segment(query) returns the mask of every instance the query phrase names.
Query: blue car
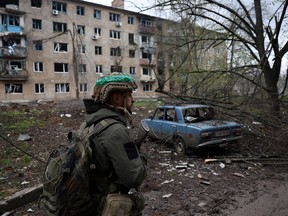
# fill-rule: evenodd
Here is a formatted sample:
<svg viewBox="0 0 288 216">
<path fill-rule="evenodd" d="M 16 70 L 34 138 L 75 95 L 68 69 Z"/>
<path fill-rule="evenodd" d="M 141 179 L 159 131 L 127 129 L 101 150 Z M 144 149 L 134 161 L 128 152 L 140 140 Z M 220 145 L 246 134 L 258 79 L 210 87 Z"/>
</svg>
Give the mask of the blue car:
<svg viewBox="0 0 288 216">
<path fill-rule="evenodd" d="M 174 144 L 175 150 L 178 154 L 185 154 L 189 152 L 192 152 L 197 149 L 217 146 L 221 147 L 239 140 L 242 139 L 242 128 L 241 124 L 234 122 L 230 122 L 218 119 L 216 119 L 214 110 L 211 106 L 199 104 L 192 104 L 188 105 L 166 105 L 158 107 L 155 111 L 154 115 L 150 118 L 142 120 L 149 126 L 148 137 L 165 142 Z"/>
</svg>

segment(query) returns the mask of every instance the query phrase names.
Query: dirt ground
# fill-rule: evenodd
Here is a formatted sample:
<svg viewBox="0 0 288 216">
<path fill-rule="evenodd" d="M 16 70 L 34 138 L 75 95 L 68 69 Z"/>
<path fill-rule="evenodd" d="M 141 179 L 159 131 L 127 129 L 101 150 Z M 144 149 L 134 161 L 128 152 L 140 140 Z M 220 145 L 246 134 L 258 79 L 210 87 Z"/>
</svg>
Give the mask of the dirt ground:
<svg viewBox="0 0 288 216">
<path fill-rule="evenodd" d="M 171 147 L 164 143 L 146 141 L 143 145 L 149 156 L 148 163 L 149 171 L 148 176 L 141 188 L 146 200 L 146 206 L 142 215 L 165 216 L 169 215 L 186 216 L 190 215 L 197 216 L 215 215 L 232 216 L 288 216 L 288 151 L 278 148 L 269 147 L 257 137 L 245 136 L 242 142 L 227 149 L 211 149 L 197 153 L 193 155 L 178 156 L 171 152 Z M 45 164 L 41 161 L 46 161 L 50 151 L 65 139 L 65 135 L 71 130 L 77 129 L 84 118 L 84 108 L 81 101 L 67 101 L 63 102 L 48 102 L 24 104 L 0 104 L 0 134 L 12 143 L 9 143 L 0 137 L 0 198 L 3 200 L 18 191 L 42 183 L 42 177 Z M 20 133 L 12 128 L 6 129 L 10 125 L 19 120 L 17 116 L 8 117 L 3 115 L 7 110 L 16 110 L 23 114 L 25 119 L 39 121 L 34 127 L 24 130 L 24 134 L 31 136 L 29 141 L 18 141 Z M 46 215 L 37 206 L 37 200 L 12 211 L 7 215 L 32 216 Z M 144 107 L 135 107 L 133 115 L 136 126 L 138 121 L 151 115 L 151 109 Z M 26 155 L 11 144 L 23 149 L 35 158 Z M 263 156 L 264 149 L 266 158 L 257 160 L 250 160 L 256 157 Z M 206 159 L 217 159 L 218 161 L 204 163 Z M 135 129 L 131 130 L 131 135 L 135 134 Z M 0 215 L 4 215 L 4 212 L 0 210 Z M 273 156 L 273 160 L 269 156 Z"/>
</svg>

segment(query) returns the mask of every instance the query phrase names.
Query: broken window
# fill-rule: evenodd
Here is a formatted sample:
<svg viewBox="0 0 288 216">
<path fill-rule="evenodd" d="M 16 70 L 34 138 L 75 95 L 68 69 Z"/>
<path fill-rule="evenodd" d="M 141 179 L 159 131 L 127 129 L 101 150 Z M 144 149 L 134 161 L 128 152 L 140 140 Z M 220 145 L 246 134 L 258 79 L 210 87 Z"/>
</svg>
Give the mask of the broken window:
<svg viewBox="0 0 288 216">
<path fill-rule="evenodd" d="M 54 71 L 57 72 L 67 73 L 68 71 L 68 64 L 66 63 L 54 63 Z"/>
<path fill-rule="evenodd" d="M 82 73 L 86 73 L 87 71 L 86 67 L 87 69 L 86 64 L 80 64 L 79 67 L 79 72 Z"/>
<path fill-rule="evenodd" d="M 23 89 L 22 84 L 15 84 L 9 83 L 11 84 L 5 84 L 5 91 L 6 95 L 8 93 L 14 94 L 12 93 L 23 93 Z"/>
<path fill-rule="evenodd" d="M 77 33 L 81 35 L 85 35 L 85 26 L 81 25 L 77 25 Z"/>
<path fill-rule="evenodd" d="M 39 93 L 37 94 L 41 93 L 44 93 L 44 83 L 35 83 L 35 93 Z"/>
<path fill-rule="evenodd" d="M 65 93 L 70 92 L 70 90 L 69 83 L 56 83 L 55 86 L 55 92 L 60 93 Z"/>
<path fill-rule="evenodd" d="M 56 32 L 66 32 L 67 30 L 67 24 L 65 23 L 53 22 L 53 31 Z"/>
<path fill-rule="evenodd" d="M 149 68 L 143 68 L 142 71 L 142 75 L 146 75 L 151 76 L 152 74 L 152 70 Z"/>
<path fill-rule="evenodd" d="M 66 43 L 61 43 L 55 42 L 54 45 L 54 51 L 57 52 L 68 52 L 68 44 Z"/>
<path fill-rule="evenodd" d="M 35 50 L 39 51 L 43 50 L 42 41 L 33 41 L 33 50 Z"/>
<path fill-rule="evenodd" d="M 154 115 L 154 119 L 158 119 L 163 120 L 164 118 L 164 109 L 157 109 Z"/>
<path fill-rule="evenodd" d="M 128 40 L 130 45 L 134 45 L 135 44 L 134 39 L 134 34 L 133 33 L 129 33 Z"/>
<path fill-rule="evenodd" d="M 135 58 L 135 50 L 129 50 L 129 58 Z"/>
<path fill-rule="evenodd" d="M 101 10 L 94 10 L 94 18 L 99 19 L 101 19 Z"/>
<path fill-rule="evenodd" d="M 83 53 L 82 54 L 86 53 L 86 45 L 80 44 L 79 46 L 78 44 L 78 49 L 79 53 Z"/>
<path fill-rule="evenodd" d="M 31 0 L 31 5 L 32 7 L 41 8 L 42 4 L 42 0 Z"/>
<path fill-rule="evenodd" d="M 20 24 L 20 18 L 17 16 L 9 16 L 9 25 L 12 26 L 19 26 Z"/>
<path fill-rule="evenodd" d="M 65 3 L 54 1 L 52 3 L 52 9 L 55 10 L 59 11 L 63 13 L 66 13 L 67 11 L 67 4 Z"/>
<path fill-rule="evenodd" d="M 42 20 L 34 19 L 32 19 L 32 28 L 35 29 L 42 29 Z"/>
<path fill-rule="evenodd" d="M 119 66 L 111 65 L 110 71 L 113 72 L 118 72 L 122 73 L 122 66 Z"/>
</svg>

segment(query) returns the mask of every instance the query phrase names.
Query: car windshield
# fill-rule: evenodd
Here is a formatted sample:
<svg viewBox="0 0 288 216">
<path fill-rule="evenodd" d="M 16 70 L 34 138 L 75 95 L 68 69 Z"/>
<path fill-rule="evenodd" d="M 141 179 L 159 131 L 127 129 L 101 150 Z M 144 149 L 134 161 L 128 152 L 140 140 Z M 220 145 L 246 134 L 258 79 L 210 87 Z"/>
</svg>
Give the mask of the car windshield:
<svg viewBox="0 0 288 216">
<path fill-rule="evenodd" d="M 213 118 L 214 116 L 214 112 L 213 108 L 209 107 L 200 107 L 198 108 L 188 108 L 183 110 L 183 116 L 185 120 L 186 123 L 193 122 L 198 122 L 206 120 L 209 120 Z"/>
</svg>

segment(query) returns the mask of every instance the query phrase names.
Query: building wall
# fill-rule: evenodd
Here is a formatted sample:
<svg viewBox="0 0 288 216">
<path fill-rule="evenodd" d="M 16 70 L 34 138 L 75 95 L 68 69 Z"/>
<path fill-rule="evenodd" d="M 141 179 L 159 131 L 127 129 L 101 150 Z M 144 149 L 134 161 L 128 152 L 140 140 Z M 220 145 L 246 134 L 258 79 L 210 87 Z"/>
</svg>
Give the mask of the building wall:
<svg viewBox="0 0 288 216">
<path fill-rule="evenodd" d="M 154 78 L 152 82 L 143 78 L 142 72 L 143 60 L 141 64 L 141 35 L 146 35 L 139 33 L 139 24 L 141 24 L 142 15 L 124 10 L 91 3 L 81 2 L 73 0 L 58 0 L 57 2 L 67 3 L 67 14 L 59 12 L 58 15 L 52 14 L 52 0 L 42 0 L 42 4 L 41 8 L 31 7 L 31 0 L 21 0 L 19 3 L 19 10 L 12 11 L 1 8 L 0 14 L 11 14 L 20 17 L 22 27 L 20 32 L 14 34 L 22 40 L 21 45 L 27 49 L 25 58 L 18 58 L 13 59 L 14 56 L 0 56 L 0 60 L 9 64 L 15 60 L 25 62 L 25 70 L 23 69 L 20 74 L 27 72 L 28 78 L 22 80 L 16 75 L 6 79 L 1 78 L 1 68 L 0 71 L 0 101 L 21 101 L 44 100 L 56 100 L 73 99 L 77 97 L 76 85 L 74 71 L 80 83 L 87 83 L 88 87 L 88 92 L 78 94 L 80 98 L 90 98 L 92 94 L 93 89 L 96 79 L 100 77 L 100 74 L 96 74 L 96 65 L 103 65 L 103 75 L 110 73 L 110 67 L 119 61 L 123 69 L 122 73 L 129 73 L 129 67 L 136 67 L 136 73 L 132 75 L 137 80 L 138 88 L 134 95 L 139 98 L 152 98 L 157 97 L 155 90 L 158 85 L 154 75 L 157 69 L 156 65 L 143 65 L 154 70 L 152 75 Z M 22 84 L 23 89 L 21 93 L 5 93 L 5 84 L 15 84 Z M 59 32 L 53 32 L 53 22 L 67 23 L 68 32 L 59 35 Z M 54 63 L 63 63 L 68 64 L 69 73 L 57 73 L 54 69 Z M 61 93 L 55 93 L 55 83 L 69 83 L 69 92 Z M 68 43 L 68 52 L 64 53 L 54 52 L 54 43 Z M 109 21 L 109 12 L 121 14 L 121 26 L 115 22 Z M 121 47 L 122 57 L 110 56 L 110 47 Z M 45 93 L 35 94 L 35 83 L 43 83 L 45 87 Z M 37 19 L 42 21 L 42 29 L 32 29 L 32 19 Z M 43 72 L 34 72 L 34 62 L 43 62 Z M 110 30 L 120 31 L 121 39 L 110 39 Z M 85 35 L 80 35 L 76 33 L 76 25 L 81 25 L 85 26 Z M 102 34 L 97 40 L 93 40 L 94 28 L 101 28 Z M 33 50 L 33 42 L 38 41 L 42 41 L 43 50 Z M 76 65 L 86 64 L 86 73 L 75 71 Z M 85 8 L 85 15 L 81 16 L 77 15 L 76 10 L 77 5 Z M 93 18 L 94 9 L 101 10 L 101 20 Z M 129 45 L 128 38 L 129 33 L 133 33 L 136 45 Z M 78 52 L 78 44 L 86 45 L 86 53 L 82 54 Z M 102 46 L 102 55 L 95 55 L 95 46 Z M 151 84 L 153 88 L 148 91 L 143 91 L 143 84 Z M 129 58 L 129 49 L 135 49 L 135 58 Z M 134 17 L 134 25 L 128 24 L 128 16 Z M 4 36 L 10 32 L 1 31 L 0 38 L 6 37 Z M 154 35 L 148 32 L 149 37 Z M 147 14 L 142 17 L 147 18 Z M 2 74 L 3 75 L 5 69 L 3 69 Z"/>
</svg>

